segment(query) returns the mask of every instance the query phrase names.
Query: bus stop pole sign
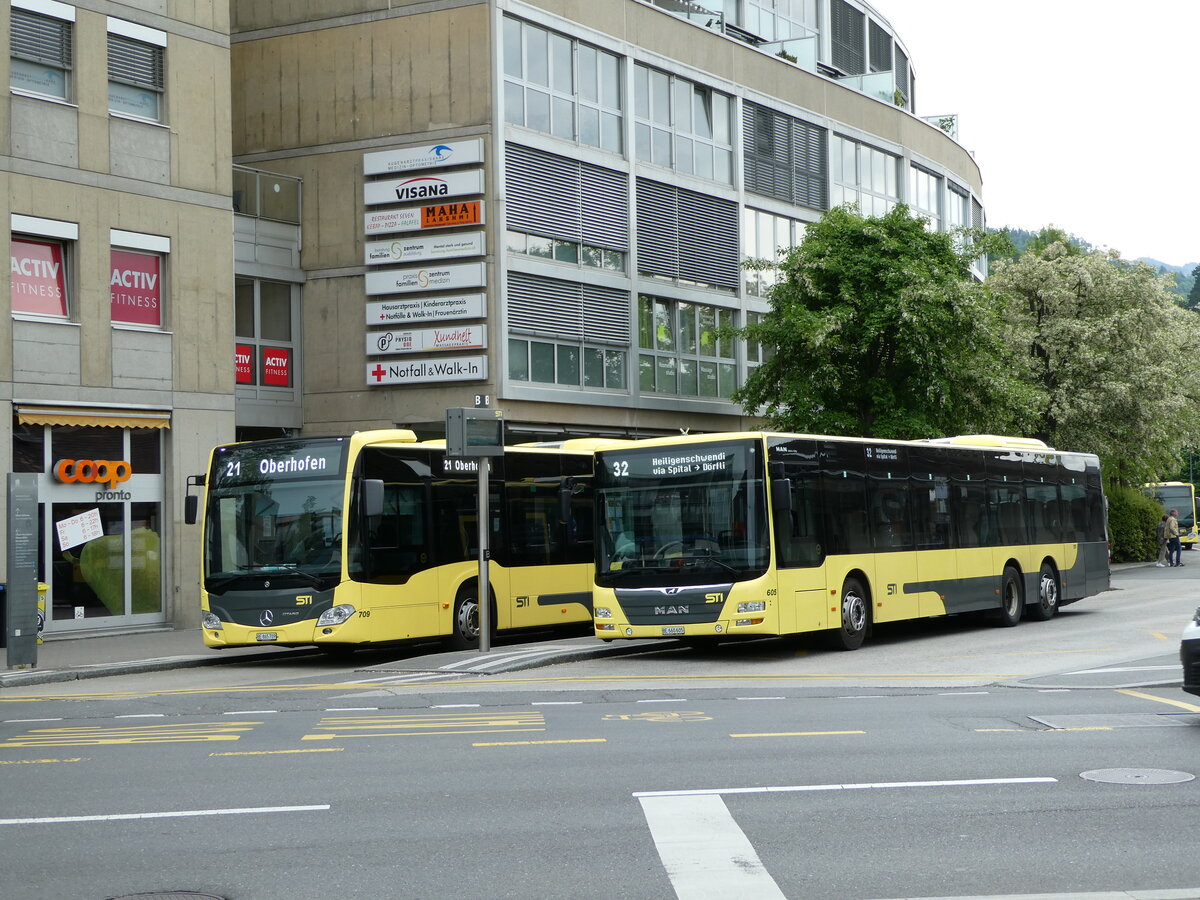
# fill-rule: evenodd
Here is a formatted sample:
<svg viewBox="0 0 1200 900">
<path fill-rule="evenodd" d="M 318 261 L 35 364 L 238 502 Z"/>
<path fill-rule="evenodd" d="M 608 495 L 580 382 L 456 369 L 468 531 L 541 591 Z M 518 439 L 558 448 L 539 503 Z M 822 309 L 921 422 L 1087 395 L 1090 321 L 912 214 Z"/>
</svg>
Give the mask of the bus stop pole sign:
<svg viewBox="0 0 1200 900">
<path fill-rule="evenodd" d="M 37 615 L 38 583 L 37 574 L 38 552 L 38 497 L 36 473 L 9 473 L 7 488 L 8 534 L 6 562 L 7 588 L 4 594 L 6 631 L 7 664 L 9 668 L 36 667 L 38 626 Z"/>
<path fill-rule="evenodd" d="M 490 652 L 490 629 L 491 625 L 489 561 L 489 494 L 488 461 L 490 457 L 502 456 L 504 451 L 504 428 L 503 411 L 486 407 L 490 398 L 477 394 L 475 408 L 450 408 L 446 410 L 446 457 L 451 458 L 474 458 L 477 464 L 478 480 L 477 538 L 478 554 L 478 587 L 477 592 L 479 639 L 479 651 L 485 653 Z"/>
</svg>

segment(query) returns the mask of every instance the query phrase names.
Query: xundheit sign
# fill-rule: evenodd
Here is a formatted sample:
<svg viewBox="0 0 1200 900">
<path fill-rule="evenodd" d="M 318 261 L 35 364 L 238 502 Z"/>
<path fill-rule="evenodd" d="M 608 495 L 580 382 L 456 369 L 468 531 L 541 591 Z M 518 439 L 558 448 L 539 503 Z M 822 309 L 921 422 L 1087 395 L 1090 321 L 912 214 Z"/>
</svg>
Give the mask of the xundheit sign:
<svg viewBox="0 0 1200 900">
<path fill-rule="evenodd" d="M 487 348 L 486 325 L 476 324 L 472 325 L 447 325 L 441 327 L 370 332 L 366 336 L 366 353 L 371 354 L 394 354 Z"/>
</svg>

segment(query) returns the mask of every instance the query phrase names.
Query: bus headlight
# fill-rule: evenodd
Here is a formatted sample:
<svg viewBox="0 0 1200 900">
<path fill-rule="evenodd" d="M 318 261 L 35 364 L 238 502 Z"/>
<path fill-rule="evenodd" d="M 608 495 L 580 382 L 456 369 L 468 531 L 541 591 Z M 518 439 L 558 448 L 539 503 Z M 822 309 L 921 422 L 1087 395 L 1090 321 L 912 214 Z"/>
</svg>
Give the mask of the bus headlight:
<svg viewBox="0 0 1200 900">
<path fill-rule="evenodd" d="M 765 611 L 766 605 L 766 601 L 753 601 L 751 602 L 742 602 L 737 605 L 737 613 L 741 614 L 745 613 Z"/>
<path fill-rule="evenodd" d="M 612 618 L 612 614 L 610 608 L 598 607 L 594 609 L 594 614 L 595 618 L 600 618 L 607 619 Z"/>
<path fill-rule="evenodd" d="M 202 628 L 210 630 L 223 630 L 223 625 L 220 619 L 210 611 L 206 610 L 203 613 Z"/>
<path fill-rule="evenodd" d="M 342 604 L 333 607 L 322 613 L 317 622 L 317 626 L 340 625 L 349 619 L 357 611 L 353 605 L 346 604 Z"/>
</svg>

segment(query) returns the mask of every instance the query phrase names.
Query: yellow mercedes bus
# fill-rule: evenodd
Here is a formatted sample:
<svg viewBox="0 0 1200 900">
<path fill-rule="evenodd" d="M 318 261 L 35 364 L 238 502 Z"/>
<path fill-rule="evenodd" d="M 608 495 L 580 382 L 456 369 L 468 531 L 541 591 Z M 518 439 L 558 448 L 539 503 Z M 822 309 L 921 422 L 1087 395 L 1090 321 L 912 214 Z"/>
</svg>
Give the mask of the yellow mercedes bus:
<svg viewBox="0 0 1200 900">
<path fill-rule="evenodd" d="M 986 610 L 1000 625 L 1016 625 L 1022 617 L 1049 620 L 1061 606 L 1109 588 L 1106 512 L 1098 460 L 1094 455 L 1056 451 L 1033 439 L 974 436 L 912 442 L 765 433 L 740 433 L 650 439 L 597 452 L 595 490 L 597 517 L 594 627 L 597 638 L 724 638 L 825 631 L 839 648 L 857 649 L 877 623 Z"/>
<path fill-rule="evenodd" d="M 1164 513 L 1174 508 L 1179 512 L 1178 520 L 1181 546 L 1185 549 L 1193 549 L 1200 538 L 1200 531 L 1197 526 L 1195 488 L 1191 482 L 1161 482 L 1146 484 L 1142 489 L 1145 494 L 1158 502 L 1163 508 Z"/>
<path fill-rule="evenodd" d="M 479 645 L 478 477 L 475 460 L 447 459 L 443 441 L 418 443 L 410 430 L 363 431 L 345 437 L 310 437 L 230 444 L 213 449 L 207 475 L 189 478 L 189 484 L 204 487 L 201 523 L 201 599 L 203 641 L 212 649 L 252 645 L 316 646 L 334 653 L 372 644 L 441 637 L 460 650 Z M 591 492 L 593 457 L 586 439 L 544 447 L 512 447 L 492 461 L 489 479 L 489 598 L 494 626 L 501 630 L 590 622 L 593 557 Z M 189 493 L 184 519 L 197 521 L 199 495 Z"/>
</svg>

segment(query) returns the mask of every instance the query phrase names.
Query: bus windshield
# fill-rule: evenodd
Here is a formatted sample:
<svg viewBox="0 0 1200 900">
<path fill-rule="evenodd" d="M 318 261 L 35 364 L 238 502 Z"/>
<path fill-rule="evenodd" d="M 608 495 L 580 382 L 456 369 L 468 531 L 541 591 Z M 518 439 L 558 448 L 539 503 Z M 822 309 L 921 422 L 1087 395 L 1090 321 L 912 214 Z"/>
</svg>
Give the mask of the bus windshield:
<svg viewBox="0 0 1200 900">
<path fill-rule="evenodd" d="M 345 444 L 283 441 L 265 445 L 224 447 L 215 458 L 208 482 L 204 565 L 206 589 L 215 590 L 247 575 L 293 574 L 317 588 L 340 575 Z"/>
<path fill-rule="evenodd" d="M 1193 494 L 1194 490 L 1191 484 L 1184 483 L 1180 484 L 1165 484 L 1155 485 L 1147 491 L 1159 501 L 1165 510 L 1175 509 L 1179 511 L 1178 523 L 1182 530 L 1190 530 L 1195 523 L 1194 498 Z"/>
<path fill-rule="evenodd" d="M 672 583 L 672 574 L 687 569 L 689 578 L 704 570 L 704 576 L 739 581 L 761 576 L 767 569 L 769 540 L 761 448 L 753 441 L 696 444 L 686 448 L 621 449 L 599 454 L 596 473 L 599 531 L 597 546 L 597 584 L 650 585 Z"/>
</svg>

